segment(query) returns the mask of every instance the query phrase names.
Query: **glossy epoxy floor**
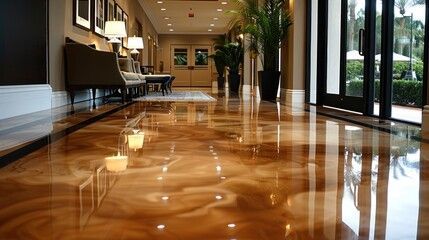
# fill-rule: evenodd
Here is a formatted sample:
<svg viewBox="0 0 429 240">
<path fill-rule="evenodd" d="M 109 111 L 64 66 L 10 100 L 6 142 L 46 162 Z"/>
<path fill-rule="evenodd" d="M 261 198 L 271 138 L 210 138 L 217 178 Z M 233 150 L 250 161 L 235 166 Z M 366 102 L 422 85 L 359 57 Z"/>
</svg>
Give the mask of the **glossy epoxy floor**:
<svg viewBox="0 0 429 240">
<path fill-rule="evenodd" d="M 0 170 L 0 239 L 406 239 L 429 239 L 429 145 L 407 139 L 408 131 L 393 135 L 307 112 L 295 116 L 284 106 L 247 99 L 219 97 L 217 103 L 138 103 L 75 132 L 5 167 Z M 125 147 L 124 137 L 131 129 L 140 129 L 145 132 L 144 149 L 130 150 L 128 167 L 122 174 L 107 171 L 104 159 Z"/>
</svg>

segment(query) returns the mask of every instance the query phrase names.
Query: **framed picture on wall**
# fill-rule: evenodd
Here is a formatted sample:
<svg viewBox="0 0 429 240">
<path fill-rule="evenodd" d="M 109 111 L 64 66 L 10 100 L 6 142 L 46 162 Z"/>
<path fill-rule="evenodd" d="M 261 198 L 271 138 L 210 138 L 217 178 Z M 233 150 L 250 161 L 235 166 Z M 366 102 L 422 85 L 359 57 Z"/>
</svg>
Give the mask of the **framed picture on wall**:
<svg viewBox="0 0 429 240">
<path fill-rule="evenodd" d="M 101 36 L 104 36 L 105 24 L 106 19 L 105 17 L 106 10 L 105 12 L 106 1 L 104 0 L 94 0 L 94 33 L 95 33 Z"/>
<path fill-rule="evenodd" d="M 129 34 L 129 19 L 128 15 L 124 12 L 123 13 L 123 20 L 125 23 L 126 31 L 128 37 Z M 122 47 L 128 49 L 128 38 L 122 38 Z"/>
<path fill-rule="evenodd" d="M 123 21 L 123 9 L 117 4 L 115 4 L 115 12 L 116 16 L 115 17 L 117 21 Z"/>
<path fill-rule="evenodd" d="M 116 19 L 115 11 L 115 7 L 116 3 L 114 0 L 107 0 L 106 13 L 106 21 L 112 21 Z"/>
<path fill-rule="evenodd" d="M 92 30 L 91 29 L 91 7 L 90 0 L 73 0 L 73 25 L 88 31 Z"/>
</svg>

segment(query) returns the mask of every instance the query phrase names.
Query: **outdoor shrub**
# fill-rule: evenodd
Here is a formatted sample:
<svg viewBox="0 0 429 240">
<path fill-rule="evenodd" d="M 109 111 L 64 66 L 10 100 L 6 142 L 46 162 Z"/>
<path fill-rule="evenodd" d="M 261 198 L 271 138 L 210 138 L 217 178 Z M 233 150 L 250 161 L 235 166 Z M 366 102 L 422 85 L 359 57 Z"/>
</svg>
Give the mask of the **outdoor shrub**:
<svg viewBox="0 0 429 240">
<path fill-rule="evenodd" d="M 393 84 L 392 103 L 399 105 L 412 105 L 418 107 L 422 107 L 422 93 L 423 83 L 422 81 L 402 80 L 393 80 Z M 353 80 L 348 83 L 347 88 L 347 95 L 352 96 L 358 96 L 362 94 L 363 90 L 363 80 Z M 380 85 L 380 81 L 376 79 L 374 89 L 375 87 L 375 100 L 379 102 Z"/>
<path fill-rule="evenodd" d="M 347 80 L 355 80 L 360 79 L 361 76 L 362 78 L 364 66 L 362 61 L 349 61 L 348 60 L 346 69 L 347 75 Z"/>
</svg>

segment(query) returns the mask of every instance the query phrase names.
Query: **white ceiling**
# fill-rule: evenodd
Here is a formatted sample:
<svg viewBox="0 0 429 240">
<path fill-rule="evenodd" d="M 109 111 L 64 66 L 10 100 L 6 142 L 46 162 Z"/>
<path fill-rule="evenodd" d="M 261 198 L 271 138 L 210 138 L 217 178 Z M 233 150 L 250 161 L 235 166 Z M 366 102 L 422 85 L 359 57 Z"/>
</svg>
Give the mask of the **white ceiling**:
<svg viewBox="0 0 429 240">
<path fill-rule="evenodd" d="M 139 1 L 155 28 L 159 34 L 222 34 L 227 32 L 227 27 L 231 18 L 231 13 L 227 12 L 233 9 L 235 5 L 232 0 L 193 0 L 189 1 L 185 0 L 161 0 L 162 3 L 157 3 L 159 0 L 139 0 Z M 194 17 L 189 19 L 188 15 L 190 12 L 194 12 Z M 222 2 L 227 2 L 227 4 L 223 6 Z M 222 12 L 218 12 L 217 9 L 222 9 Z M 162 12 L 161 8 L 165 8 L 166 10 Z M 165 19 L 165 17 L 169 17 L 171 19 Z M 172 24 L 172 26 L 168 26 L 167 24 Z M 214 20 L 214 18 L 218 18 L 218 20 Z M 210 24 L 214 24 L 214 26 L 210 26 Z M 171 28 L 175 31 L 170 31 Z M 207 31 L 212 28 L 212 31 Z"/>
</svg>

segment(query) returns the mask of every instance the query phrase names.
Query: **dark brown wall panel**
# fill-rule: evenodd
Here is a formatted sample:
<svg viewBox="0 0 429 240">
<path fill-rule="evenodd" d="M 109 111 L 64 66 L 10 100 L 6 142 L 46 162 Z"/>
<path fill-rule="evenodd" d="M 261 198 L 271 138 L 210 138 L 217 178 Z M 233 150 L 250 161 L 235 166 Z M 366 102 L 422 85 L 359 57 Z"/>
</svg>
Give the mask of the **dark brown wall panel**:
<svg viewBox="0 0 429 240">
<path fill-rule="evenodd" d="M 48 27 L 47 20 L 47 0 L 0 0 L 0 85 L 15 85 L 38 84 L 44 84 L 48 83 L 47 72 L 48 57 L 47 52 L 47 46 L 48 36 L 47 31 Z"/>
</svg>

